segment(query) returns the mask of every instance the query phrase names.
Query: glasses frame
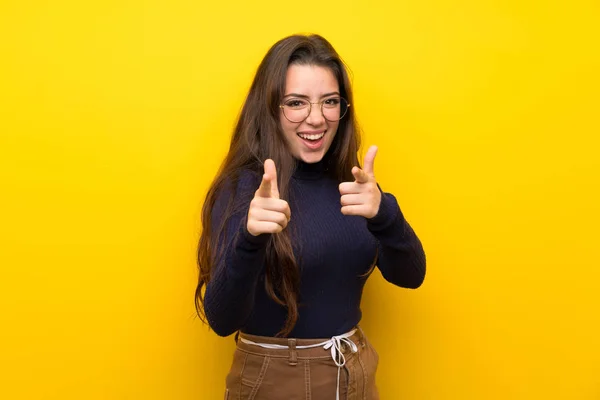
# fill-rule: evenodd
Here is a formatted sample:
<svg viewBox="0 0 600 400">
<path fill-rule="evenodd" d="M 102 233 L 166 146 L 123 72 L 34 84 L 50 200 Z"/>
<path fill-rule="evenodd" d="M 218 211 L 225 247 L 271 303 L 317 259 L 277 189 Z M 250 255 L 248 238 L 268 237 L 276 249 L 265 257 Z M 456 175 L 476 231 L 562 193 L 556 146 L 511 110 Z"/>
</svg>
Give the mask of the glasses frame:
<svg viewBox="0 0 600 400">
<path fill-rule="evenodd" d="M 321 113 L 324 119 L 330 122 L 336 122 L 342 120 L 347 114 L 349 109 L 351 105 L 344 97 L 340 96 L 336 96 L 334 97 L 330 97 L 323 100 L 319 102 L 314 103 L 308 101 L 309 106 L 307 114 L 305 118 L 299 121 L 294 121 L 288 118 L 286 114 L 284 109 L 285 105 L 281 103 L 279 106 L 282 111 L 284 116 L 289 122 L 296 123 L 301 123 L 305 121 L 311 114 L 312 110 L 312 104 L 319 104 Z M 325 101 L 332 99 L 333 98 L 339 98 L 347 103 L 346 109 L 343 115 L 339 119 L 335 120 L 329 120 L 325 115 L 323 111 L 323 105 Z"/>
</svg>

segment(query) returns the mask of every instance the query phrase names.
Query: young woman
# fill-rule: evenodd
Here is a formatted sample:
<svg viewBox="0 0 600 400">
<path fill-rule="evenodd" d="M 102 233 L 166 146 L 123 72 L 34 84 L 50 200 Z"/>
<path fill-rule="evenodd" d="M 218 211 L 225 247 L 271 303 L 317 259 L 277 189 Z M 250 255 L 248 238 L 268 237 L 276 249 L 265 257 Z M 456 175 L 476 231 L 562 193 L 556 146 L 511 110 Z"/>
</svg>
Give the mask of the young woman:
<svg viewBox="0 0 600 400">
<path fill-rule="evenodd" d="M 425 255 L 420 241 L 404 217 L 394 196 L 380 190 L 374 175 L 375 146 L 369 149 L 361 169 L 357 156 L 359 136 L 352 105 L 352 90 L 344 64 L 332 46 L 321 36 L 294 35 L 280 40 L 269 50 L 259 67 L 242 110 L 231 141 L 229 152 L 207 195 L 202 214 L 203 229 L 198 248 L 199 280 L 196 292 L 197 311 L 218 335 L 227 336 L 236 333 L 237 348 L 226 382 L 226 399 L 286 400 L 379 399 L 374 379 L 379 357 L 358 326 L 361 317 L 360 301 L 365 282 L 376 265 L 387 281 L 404 288 L 419 288 L 425 277 Z"/>
</svg>

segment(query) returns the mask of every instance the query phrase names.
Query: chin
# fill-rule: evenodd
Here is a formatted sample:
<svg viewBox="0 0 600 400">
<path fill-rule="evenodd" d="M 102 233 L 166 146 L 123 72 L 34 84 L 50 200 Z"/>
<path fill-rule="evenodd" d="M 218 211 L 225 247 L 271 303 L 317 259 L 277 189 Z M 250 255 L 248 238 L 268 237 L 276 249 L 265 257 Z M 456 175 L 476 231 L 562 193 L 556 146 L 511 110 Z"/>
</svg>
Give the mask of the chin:
<svg viewBox="0 0 600 400">
<path fill-rule="evenodd" d="M 311 164 L 320 162 L 323 158 L 325 154 L 324 152 L 314 152 L 309 153 L 301 153 L 299 159 L 304 162 L 308 164 Z"/>
</svg>

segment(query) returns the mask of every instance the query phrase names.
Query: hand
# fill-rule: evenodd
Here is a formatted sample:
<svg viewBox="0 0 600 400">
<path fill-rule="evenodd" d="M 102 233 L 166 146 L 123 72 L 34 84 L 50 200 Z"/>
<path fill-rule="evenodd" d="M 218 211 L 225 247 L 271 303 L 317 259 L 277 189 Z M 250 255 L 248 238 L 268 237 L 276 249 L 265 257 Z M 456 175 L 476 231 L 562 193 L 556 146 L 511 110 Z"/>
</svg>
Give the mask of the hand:
<svg viewBox="0 0 600 400">
<path fill-rule="evenodd" d="M 339 188 L 341 196 L 341 212 L 345 215 L 358 215 L 367 218 L 372 218 L 376 216 L 379 210 L 381 199 L 381 193 L 377 185 L 374 174 L 374 161 L 378 148 L 372 145 L 365 156 L 363 170 L 357 167 L 353 167 L 352 172 L 355 178 L 355 182 L 345 182 L 340 184 Z"/>
<path fill-rule="evenodd" d="M 247 221 L 247 230 L 251 235 L 256 236 L 265 233 L 277 233 L 285 229 L 291 217 L 291 213 L 289 205 L 286 201 L 279 198 L 279 193 L 277 183 L 277 174 L 275 164 L 271 159 L 267 159 L 264 164 L 264 174 L 260 186 L 256 192 L 254 197 L 250 204 Z"/>
</svg>

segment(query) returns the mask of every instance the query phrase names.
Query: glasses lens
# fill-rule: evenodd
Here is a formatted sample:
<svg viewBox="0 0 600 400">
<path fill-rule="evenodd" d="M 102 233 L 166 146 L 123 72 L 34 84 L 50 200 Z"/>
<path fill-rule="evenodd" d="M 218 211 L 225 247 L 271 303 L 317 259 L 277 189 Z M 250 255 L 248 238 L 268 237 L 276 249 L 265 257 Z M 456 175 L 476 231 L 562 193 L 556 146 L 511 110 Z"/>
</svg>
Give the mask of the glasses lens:
<svg viewBox="0 0 600 400">
<path fill-rule="evenodd" d="M 305 99 L 292 98 L 285 101 L 281 107 L 283 111 L 285 118 L 292 122 L 298 123 L 304 121 L 309 116 L 311 109 L 311 103 Z M 321 106 L 321 110 L 324 118 L 329 121 L 335 122 L 343 118 L 348 111 L 349 105 L 346 99 L 337 96 L 328 98 L 322 101 Z"/>
<path fill-rule="evenodd" d="M 287 99 L 284 103 L 282 108 L 285 116 L 289 121 L 294 122 L 301 122 L 305 120 L 308 116 L 310 111 L 310 104 L 307 100 L 303 99 Z"/>
<path fill-rule="evenodd" d="M 335 122 L 343 118 L 346 114 L 348 110 L 348 102 L 344 98 L 340 97 L 333 97 L 323 100 L 322 106 L 323 116 L 329 121 Z"/>
</svg>

